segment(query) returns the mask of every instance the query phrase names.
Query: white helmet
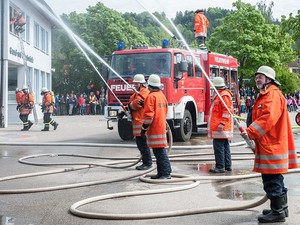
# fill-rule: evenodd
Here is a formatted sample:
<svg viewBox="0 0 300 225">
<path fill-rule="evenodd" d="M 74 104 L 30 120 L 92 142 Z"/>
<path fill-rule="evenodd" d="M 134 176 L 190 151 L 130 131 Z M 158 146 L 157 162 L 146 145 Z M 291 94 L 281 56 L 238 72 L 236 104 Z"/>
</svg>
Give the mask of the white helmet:
<svg viewBox="0 0 300 225">
<path fill-rule="evenodd" d="M 221 77 L 214 77 L 213 80 L 213 85 L 217 88 L 226 86 L 223 78 Z"/>
<path fill-rule="evenodd" d="M 279 82 L 275 79 L 276 75 L 275 70 L 268 66 L 261 66 L 261 68 L 260 66 L 255 74 L 255 75 L 260 74 L 262 74 L 269 78 L 273 80 L 276 85 L 281 85 L 280 82 Z"/>
<path fill-rule="evenodd" d="M 148 85 L 152 85 L 151 86 L 160 88 L 162 87 L 161 83 L 160 78 L 159 76 L 155 74 L 151 74 L 149 77 L 148 81 Z"/>
<path fill-rule="evenodd" d="M 133 83 L 146 83 L 145 79 L 143 74 L 136 74 L 134 77 Z"/>
<path fill-rule="evenodd" d="M 16 92 L 20 92 L 21 90 L 21 89 L 17 87 L 16 90 Z"/>
<path fill-rule="evenodd" d="M 41 92 L 48 92 L 48 89 L 45 87 L 44 86 L 41 90 Z"/>
</svg>

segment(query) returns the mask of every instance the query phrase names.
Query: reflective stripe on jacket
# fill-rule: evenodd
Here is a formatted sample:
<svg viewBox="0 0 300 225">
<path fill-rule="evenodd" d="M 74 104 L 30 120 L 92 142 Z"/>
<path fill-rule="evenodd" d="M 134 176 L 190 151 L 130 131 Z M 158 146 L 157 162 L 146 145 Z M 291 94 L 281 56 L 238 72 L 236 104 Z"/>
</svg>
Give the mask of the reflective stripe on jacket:
<svg viewBox="0 0 300 225">
<path fill-rule="evenodd" d="M 194 25 L 195 37 L 202 36 L 206 37 L 207 35 L 207 26 L 209 25 L 209 21 L 208 20 L 204 14 L 203 12 L 198 12 L 200 13 L 197 13 L 194 19 Z"/>
<path fill-rule="evenodd" d="M 167 147 L 166 124 L 166 120 L 168 108 L 168 103 L 162 91 L 160 90 L 158 91 L 151 91 L 147 97 L 146 96 L 144 107 L 144 123 L 149 125 L 148 131 L 146 133 L 148 146 L 152 148 L 163 148 Z"/>
<path fill-rule="evenodd" d="M 231 115 L 233 112 L 232 94 L 230 90 L 226 89 L 222 89 L 222 90 L 219 89 L 218 91 L 229 110 L 230 110 L 231 114 L 229 113 L 223 102 L 222 102 L 217 94 L 215 94 L 210 110 L 210 115 L 208 121 L 208 137 L 216 139 L 223 139 L 232 138 L 233 136 L 233 120 Z M 218 131 L 218 127 L 220 124 L 224 124 L 222 131 Z"/>
<path fill-rule="evenodd" d="M 134 136 L 140 136 L 142 124 L 143 124 L 143 120 L 144 108 L 139 104 L 137 103 L 141 100 L 143 100 L 148 96 L 149 92 L 149 91 L 146 87 L 142 86 L 139 91 L 139 94 L 135 93 L 130 97 L 129 106 L 132 116 L 133 135 Z"/>
<path fill-rule="evenodd" d="M 259 94 L 252 110 L 252 124 L 247 128 L 247 132 L 250 138 L 254 140 L 256 145 L 254 166 L 253 171 L 265 174 L 279 174 L 287 172 L 289 168 L 298 168 L 295 145 L 289 115 L 288 113 L 285 99 L 278 87 L 275 85 L 271 85 L 264 91 Z"/>
</svg>

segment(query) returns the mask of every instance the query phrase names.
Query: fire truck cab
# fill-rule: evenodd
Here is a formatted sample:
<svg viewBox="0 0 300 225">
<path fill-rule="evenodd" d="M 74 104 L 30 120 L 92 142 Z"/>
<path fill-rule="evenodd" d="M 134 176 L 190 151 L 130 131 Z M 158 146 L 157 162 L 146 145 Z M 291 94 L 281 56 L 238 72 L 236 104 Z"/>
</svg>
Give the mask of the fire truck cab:
<svg viewBox="0 0 300 225">
<path fill-rule="evenodd" d="M 194 51 L 195 58 L 200 62 L 201 68 L 195 61 L 191 53 L 186 49 L 169 48 L 165 46 L 157 48 L 151 48 L 143 46 L 129 50 L 119 49 L 112 54 L 111 66 L 119 75 L 115 74 L 112 70 L 109 71 L 107 83 L 114 94 L 108 91 L 108 103 L 105 110 L 105 115 L 108 120 L 112 120 L 117 119 L 117 115 L 122 109 L 114 95 L 125 105 L 128 104 L 130 96 L 134 93 L 131 86 L 133 78 L 136 74 L 143 74 L 146 79 L 152 74 L 160 75 L 163 86 L 163 90 L 168 102 L 168 110 L 167 121 L 172 131 L 174 140 L 179 141 L 188 141 L 191 137 L 192 133 L 198 133 L 201 127 L 205 127 L 208 119 L 212 93 L 209 82 L 206 78 L 202 69 L 205 70 L 210 79 L 217 76 L 222 76 L 234 94 L 234 107 L 237 113 L 239 113 L 238 98 L 238 80 L 237 73 L 238 65 L 237 60 L 229 56 L 210 52 L 198 49 Z M 118 133 L 123 140 L 129 140 L 133 139 L 131 122 L 124 118 L 118 121 Z M 121 80 L 119 74 L 127 83 Z"/>
</svg>

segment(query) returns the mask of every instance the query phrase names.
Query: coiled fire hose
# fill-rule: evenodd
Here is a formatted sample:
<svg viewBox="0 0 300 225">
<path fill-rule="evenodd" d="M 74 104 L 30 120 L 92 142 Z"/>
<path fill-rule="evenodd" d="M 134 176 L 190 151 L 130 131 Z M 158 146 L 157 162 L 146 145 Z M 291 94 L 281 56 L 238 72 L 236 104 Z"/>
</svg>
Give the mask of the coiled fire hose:
<svg viewBox="0 0 300 225">
<path fill-rule="evenodd" d="M 142 195 L 146 195 L 186 190 L 193 188 L 199 185 L 201 180 L 211 180 L 220 181 L 252 178 L 259 177 L 261 174 L 253 174 L 229 176 L 192 176 L 172 174 L 173 179 L 158 181 L 147 178 L 147 174 L 156 168 L 150 168 L 152 169 L 140 173 L 120 178 L 111 179 L 98 181 L 94 181 L 50 187 L 13 190 L 0 190 L 0 193 L 5 194 L 30 193 L 35 192 L 59 190 L 63 189 L 81 187 L 85 186 L 116 182 L 136 177 L 140 177 L 140 180 L 144 182 L 159 183 L 179 183 L 191 181 L 193 183 L 186 185 L 181 185 L 177 187 L 153 190 L 128 192 L 99 196 L 83 200 L 73 204 L 70 208 L 71 213 L 77 216 L 90 218 L 124 220 L 159 218 L 179 216 L 215 212 L 241 210 L 255 207 L 262 204 L 267 200 L 266 197 L 246 204 L 235 206 L 210 207 L 193 209 L 164 212 L 129 214 L 102 213 L 88 212 L 78 209 L 83 206 L 93 202 L 105 200 L 122 197 L 126 197 Z M 82 169 L 100 166 L 109 167 L 116 164 L 125 164 L 131 165 L 138 160 L 137 159 L 129 158 L 115 158 L 99 157 L 88 155 L 58 153 L 54 154 L 43 154 L 24 157 L 19 159 L 19 162 L 39 166 L 44 165 L 48 166 L 53 165 L 77 165 L 70 168 L 36 173 L 24 174 L 1 178 L 0 181 L 4 181 L 21 178 L 44 175 L 55 173 L 70 172 Z M 82 157 L 93 159 L 112 159 L 114 162 L 98 163 L 93 162 L 69 163 L 35 163 L 27 161 L 30 159 L 42 157 L 57 157 L 59 156 Z M 180 155 L 169 156 L 171 161 L 177 161 L 180 156 L 191 156 L 194 154 L 182 154 Z M 212 155 L 207 153 L 197 153 L 193 155 L 199 156 Z M 202 161 L 213 160 L 213 158 L 209 158 L 199 159 L 198 157 L 197 161 Z M 289 173 L 299 172 L 299 169 L 294 169 L 289 171 Z M 100 146 L 100 144 L 95 144 L 92 146 Z M 244 154 L 252 154 L 248 152 L 244 152 Z M 201 146 L 196 146 L 194 147 L 202 148 Z M 250 159 L 254 157 L 244 157 Z M 121 162 L 117 162 L 116 160 L 122 160 Z M 183 160 L 188 160 L 187 158 L 183 158 Z M 41 145 L 39 144 L 30 144 L 33 145 Z M 88 146 L 92 145 L 86 144 Z M 108 146 L 108 144 L 103 145 Z"/>
</svg>

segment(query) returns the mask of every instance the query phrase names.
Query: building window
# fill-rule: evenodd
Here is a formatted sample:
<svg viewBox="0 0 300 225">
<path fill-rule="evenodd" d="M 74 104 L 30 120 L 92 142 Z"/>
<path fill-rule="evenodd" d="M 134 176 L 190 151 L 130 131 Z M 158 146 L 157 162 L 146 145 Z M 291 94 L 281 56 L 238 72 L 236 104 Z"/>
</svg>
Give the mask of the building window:
<svg viewBox="0 0 300 225">
<path fill-rule="evenodd" d="M 34 85 L 35 83 L 34 88 L 34 92 L 36 93 L 35 96 L 35 102 L 39 102 L 39 96 L 38 98 L 39 94 L 39 90 L 40 92 L 39 87 L 40 87 L 39 82 L 39 70 L 35 69 L 34 70 Z"/>
<path fill-rule="evenodd" d="M 39 31 L 40 33 L 40 28 L 39 24 L 35 23 L 34 24 L 34 47 L 39 48 L 40 38 Z"/>
<path fill-rule="evenodd" d="M 46 47 L 45 51 L 47 55 L 49 52 L 49 34 L 46 30 L 45 41 L 45 45 L 46 43 L 45 49 Z"/>
<path fill-rule="evenodd" d="M 47 76 L 46 80 L 47 78 L 47 89 L 50 90 L 51 90 L 51 78 L 50 73 L 46 73 L 46 78 Z"/>
<path fill-rule="evenodd" d="M 45 72 L 41 71 L 42 87 L 47 87 L 46 83 L 46 79 Z"/>
<path fill-rule="evenodd" d="M 9 12 L 10 24 L 9 28 L 10 32 L 16 35 L 19 33 L 16 30 L 26 29 L 28 27 L 29 29 L 29 26 L 26 26 L 27 21 L 26 20 L 27 17 L 26 17 L 24 12 L 14 5 L 11 4 L 9 7 Z M 24 40 L 25 40 L 25 33 L 27 32 L 22 32 L 21 35 Z"/>
<path fill-rule="evenodd" d="M 17 86 L 18 82 L 17 77 L 17 69 L 16 67 L 14 68 L 8 68 L 8 102 L 11 103 L 16 103 L 15 94 L 15 93 Z"/>
<path fill-rule="evenodd" d="M 26 34 L 26 42 L 29 43 L 30 43 L 30 18 L 27 14 L 26 17 L 26 26 L 25 30 Z"/>
<path fill-rule="evenodd" d="M 45 29 L 41 27 L 41 49 L 44 53 L 46 49 L 46 41 L 45 43 L 46 40 L 45 35 L 46 37 Z"/>
</svg>

